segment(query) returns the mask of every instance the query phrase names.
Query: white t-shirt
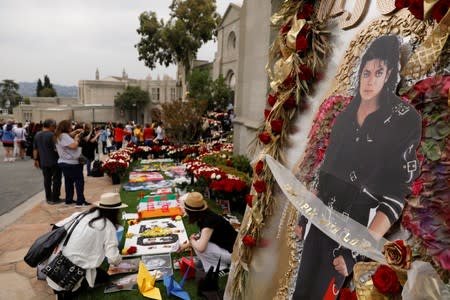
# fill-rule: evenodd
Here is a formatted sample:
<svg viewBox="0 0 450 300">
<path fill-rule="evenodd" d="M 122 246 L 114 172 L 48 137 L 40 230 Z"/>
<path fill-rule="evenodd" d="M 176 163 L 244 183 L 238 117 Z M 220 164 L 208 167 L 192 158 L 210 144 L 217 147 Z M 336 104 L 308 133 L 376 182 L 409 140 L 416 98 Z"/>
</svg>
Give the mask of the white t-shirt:
<svg viewBox="0 0 450 300">
<path fill-rule="evenodd" d="M 59 156 L 58 163 L 75 164 L 79 164 L 78 158 L 80 157 L 81 153 L 81 147 L 74 149 L 69 148 L 68 145 L 69 145 L 75 142 L 73 138 L 68 134 L 66 133 L 62 133 L 59 138 L 56 142 L 56 149 L 58 153 Z"/>
<path fill-rule="evenodd" d="M 157 137 L 155 138 L 158 140 L 163 140 L 165 137 L 165 133 L 164 128 L 163 128 L 160 126 L 158 126 L 156 130 Z"/>
<path fill-rule="evenodd" d="M 23 128 L 22 128 L 17 127 L 12 129 L 13 133 L 14 131 L 15 136 L 14 140 L 15 142 L 24 141 L 26 140 L 26 130 Z"/>
<path fill-rule="evenodd" d="M 94 212 L 83 217 L 74 229 L 70 238 L 67 244 L 63 249 L 63 255 L 76 265 L 86 270 L 86 279 L 90 287 L 94 286 L 96 275 L 96 268 L 100 266 L 106 256 L 110 264 L 116 265 L 120 263 L 122 259 L 118 249 L 118 242 L 116 233 L 116 229 L 110 221 L 97 220 L 89 227 L 89 222 L 100 214 L 98 212 Z M 81 213 L 78 212 L 65 219 L 57 223 L 56 226 L 66 226 L 67 230 L 68 223 Z M 59 286 L 47 277 L 47 282 L 50 287 L 55 290 L 62 290 Z M 48 260 L 51 261 L 57 254 L 59 247 Z M 79 289 L 80 283 L 78 283 L 73 290 Z"/>
</svg>

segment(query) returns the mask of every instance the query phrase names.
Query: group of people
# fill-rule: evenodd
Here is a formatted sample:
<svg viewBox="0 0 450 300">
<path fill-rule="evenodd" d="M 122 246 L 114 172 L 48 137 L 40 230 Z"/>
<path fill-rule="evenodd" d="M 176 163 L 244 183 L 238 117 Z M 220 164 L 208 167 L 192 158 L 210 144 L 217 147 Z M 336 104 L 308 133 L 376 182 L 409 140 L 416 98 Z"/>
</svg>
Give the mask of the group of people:
<svg viewBox="0 0 450 300">
<path fill-rule="evenodd" d="M 115 126 L 111 125 L 112 129 L 111 130 L 112 137 L 114 144 L 114 149 L 120 149 L 124 142 L 131 142 L 137 145 L 151 146 L 156 145 L 162 145 L 166 140 L 166 135 L 164 125 L 162 121 L 151 123 L 153 124 L 147 123 L 143 129 L 140 124 L 136 124 L 130 120 L 125 126 L 121 123 L 119 123 Z"/>
<path fill-rule="evenodd" d="M 25 158 L 27 147 L 27 143 L 32 135 L 33 133 L 34 125 L 27 122 L 24 127 L 24 124 L 20 122 L 15 122 L 12 120 L 8 120 L 6 123 L 0 122 L 0 139 L 3 145 L 4 151 L 5 153 L 4 162 L 14 162 L 17 156 L 21 159 Z"/>
<path fill-rule="evenodd" d="M 44 186 L 47 204 L 55 204 L 63 202 L 68 205 L 76 203 L 78 207 L 89 205 L 84 196 L 84 188 L 83 161 L 80 159 L 82 155 L 83 149 L 80 145 L 83 143 L 89 146 L 89 143 L 96 144 L 97 133 L 92 139 L 88 126 L 81 128 L 73 128 L 71 120 L 64 120 L 58 123 L 52 119 L 48 119 L 43 122 L 43 127 L 42 131 L 38 132 L 34 138 L 33 145 L 33 157 L 36 167 L 41 169 L 44 177 Z M 64 175 L 65 199 L 60 199 L 60 194 L 62 175 Z M 77 199 L 74 202 L 74 192 L 76 188 Z M 96 150 L 84 150 L 85 154 L 90 151 L 92 152 Z"/>
<path fill-rule="evenodd" d="M 116 231 L 120 222 L 119 218 L 121 209 L 128 206 L 122 202 L 119 193 L 105 193 L 100 196 L 100 200 L 96 202 L 86 212 L 77 212 L 54 225 L 58 227 L 65 226 L 67 230 L 76 218 L 80 218 L 79 223 L 75 226 L 71 236 L 65 247 L 58 246 L 48 261 L 53 261 L 59 251 L 74 264 L 86 270 L 86 275 L 76 283 L 72 290 L 66 290 L 48 277 L 46 282 L 54 291 L 58 299 L 75 299 L 79 292 L 96 284 L 108 283 L 109 275 L 100 267 L 106 257 L 109 264 L 118 265 L 122 259 L 119 251 Z M 211 211 L 200 193 L 193 192 L 188 194 L 184 197 L 183 204 L 186 212 L 189 217 L 189 222 L 197 224 L 200 230 L 199 232 L 190 236 L 189 240 L 180 246 L 179 252 L 184 252 L 188 247 L 192 247 L 200 261 L 202 268 L 207 272 L 211 267 L 215 269 L 220 259 L 220 270 L 227 270 L 231 261 L 232 248 L 237 235 L 236 230 L 221 216 Z"/>
</svg>

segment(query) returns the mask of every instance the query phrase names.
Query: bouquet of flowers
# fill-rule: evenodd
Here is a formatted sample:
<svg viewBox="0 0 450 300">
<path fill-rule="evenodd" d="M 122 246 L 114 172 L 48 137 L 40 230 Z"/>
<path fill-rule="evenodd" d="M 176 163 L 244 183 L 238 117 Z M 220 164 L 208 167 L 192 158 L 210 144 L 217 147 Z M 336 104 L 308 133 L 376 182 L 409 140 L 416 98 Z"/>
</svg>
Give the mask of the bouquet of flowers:
<svg viewBox="0 0 450 300">
<path fill-rule="evenodd" d="M 102 170 L 110 176 L 114 174 L 118 175 L 119 176 L 123 176 L 125 173 L 129 165 L 128 161 L 124 160 L 125 159 L 107 158 L 102 167 Z"/>
</svg>

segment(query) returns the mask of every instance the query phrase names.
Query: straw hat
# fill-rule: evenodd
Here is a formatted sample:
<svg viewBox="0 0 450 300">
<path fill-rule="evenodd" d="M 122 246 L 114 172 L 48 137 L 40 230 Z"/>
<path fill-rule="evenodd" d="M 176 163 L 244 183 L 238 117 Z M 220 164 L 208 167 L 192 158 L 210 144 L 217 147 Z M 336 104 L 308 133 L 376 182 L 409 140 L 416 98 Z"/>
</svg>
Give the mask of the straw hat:
<svg viewBox="0 0 450 300">
<path fill-rule="evenodd" d="M 125 208 L 129 206 L 123 203 L 122 204 L 119 193 L 107 192 L 109 193 L 105 193 L 100 196 L 100 201 L 95 202 L 94 205 L 100 208 L 105 209 L 116 209 Z"/>
<path fill-rule="evenodd" d="M 208 207 L 207 203 L 203 198 L 202 194 L 201 194 L 197 192 L 190 192 L 192 193 L 188 193 L 184 201 L 184 208 L 189 211 L 202 211 L 207 209 Z"/>
</svg>

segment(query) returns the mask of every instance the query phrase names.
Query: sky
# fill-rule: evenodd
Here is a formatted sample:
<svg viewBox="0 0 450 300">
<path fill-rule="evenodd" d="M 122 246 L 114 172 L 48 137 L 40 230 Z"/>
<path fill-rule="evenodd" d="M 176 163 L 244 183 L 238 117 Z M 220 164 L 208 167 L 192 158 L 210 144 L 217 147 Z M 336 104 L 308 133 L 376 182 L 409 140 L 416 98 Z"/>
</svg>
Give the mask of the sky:
<svg viewBox="0 0 450 300">
<path fill-rule="evenodd" d="M 171 0 L 79 0 L 72 1 L 61 0 L 0 0 L 0 80 L 11 79 L 17 82 L 25 81 L 34 82 L 48 74 L 52 84 L 77 85 L 79 80 L 94 80 L 97 67 L 101 78 L 112 76 L 121 76 L 124 67 L 129 78 L 144 79 L 150 74 L 154 79 L 165 74 L 175 78 L 176 66 L 165 67 L 161 66 L 151 70 L 138 60 L 137 50 L 134 46 L 140 39 L 136 31 L 139 26 L 138 16 L 145 11 L 156 11 L 158 18 L 168 19 Z M 198 59 L 213 61 L 216 45 L 211 41 L 202 46 L 197 55 Z M 218 13 L 223 15 L 231 2 L 242 6 L 242 0 L 216 0 Z"/>
</svg>

